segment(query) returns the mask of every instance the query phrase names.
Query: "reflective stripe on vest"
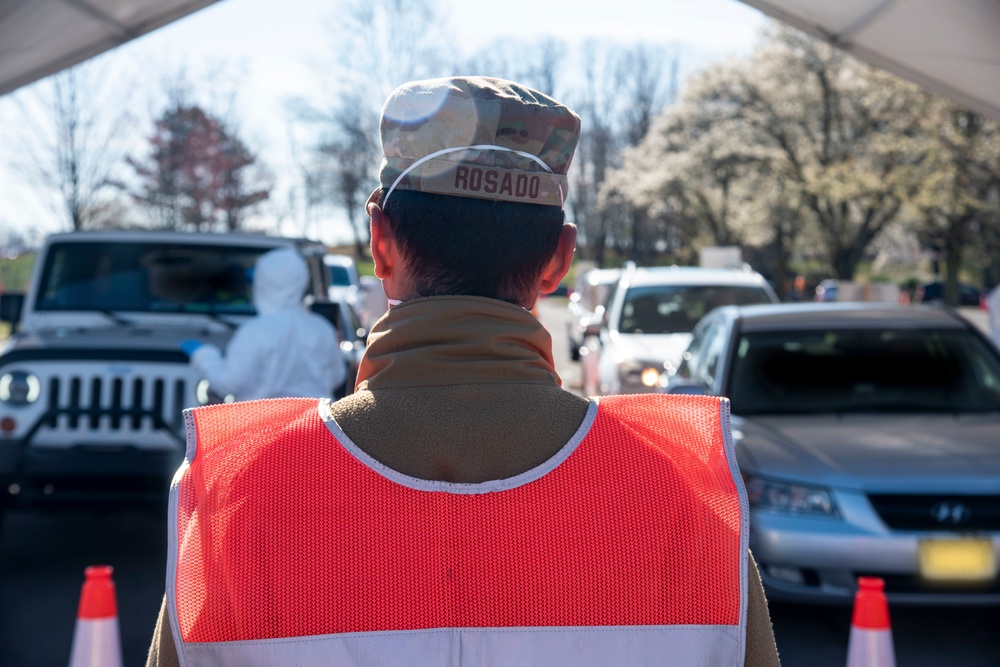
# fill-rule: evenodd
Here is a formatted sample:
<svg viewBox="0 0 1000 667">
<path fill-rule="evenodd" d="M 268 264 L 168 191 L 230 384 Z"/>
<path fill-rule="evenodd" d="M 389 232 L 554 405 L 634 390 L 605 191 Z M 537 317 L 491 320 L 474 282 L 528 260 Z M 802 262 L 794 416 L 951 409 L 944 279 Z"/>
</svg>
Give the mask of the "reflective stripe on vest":
<svg viewBox="0 0 1000 667">
<path fill-rule="evenodd" d="M 580 665 L 717 665 L 742 665 L 745 644 L 747 543 L 746 496 L 736 467 L 726 401 L 708 396 L 612 396 L 593 403 L 577 434 L 551 461 L 513 478 L 471 485 L 421 480 L 387 469 L 359 449 L 333 421 L 328 400 L 280 399 L 188 410 L 188 453 L 172 487 L 167 589 L 169 618 L 182 665 Z"/>
</svg>

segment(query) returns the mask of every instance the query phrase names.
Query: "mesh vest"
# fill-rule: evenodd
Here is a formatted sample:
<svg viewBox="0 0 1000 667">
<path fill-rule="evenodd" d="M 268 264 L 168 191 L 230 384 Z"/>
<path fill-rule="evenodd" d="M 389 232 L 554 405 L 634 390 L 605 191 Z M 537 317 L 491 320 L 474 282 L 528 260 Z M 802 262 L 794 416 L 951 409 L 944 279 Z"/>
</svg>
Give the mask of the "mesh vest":
<svg viewBox="0 0 1000 667">
<path fill-rule="evenodd" d="M 508 479 L 472 484 L 419 480 L 391 470 L 365 454 L 336 426 L 327 400 L 281 399 L 205 407 L 187 411 L 188 452 L 171 488 L 167 585 L 168 613 L 181 665 L 283 665 L 474 666 L 743 665 L 746 623 L 747 525 L 746 495 L 736 467 L 726 400 L 704 396 L 613 396 L 593 402 L 577 435 L 544 465 Z"/>
</svg>

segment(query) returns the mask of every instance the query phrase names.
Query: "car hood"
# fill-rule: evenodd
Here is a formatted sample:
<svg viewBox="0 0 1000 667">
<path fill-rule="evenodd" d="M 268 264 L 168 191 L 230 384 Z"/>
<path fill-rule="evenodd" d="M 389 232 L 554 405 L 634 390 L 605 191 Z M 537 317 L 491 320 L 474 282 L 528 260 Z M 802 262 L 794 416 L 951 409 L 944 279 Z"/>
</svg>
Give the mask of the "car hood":
<svg viewBox="0 0 1000 667">
<path fill-rule="evenodd" d="M 969 491 L 996 490 L 1000 472 L 1000 413 L 985 414 L 777 416 L 745 418 L 733 417 L 733 430 L 741 467 L 747 473 L 793 481 L 809 482 L 863 491 L 954 491 L 956 484 Z"/>
<path fill-rule="evenodd" d="M 616 349 L 616 358 L 620 360 L 632 360 L 669 363 L 674 366 L 678 364 L 692 337 L 691 333 L 665 334 L 632 334 L 612 333 L 611 338 Z"/>
<path fill-rule="evenodd" d="M 77 328 L 58 328 L 22 334 L 11 339 L 4 350 L 4 354 L 14 350 L 25 351 L 65 349 L 98 350 L 103 349 L 126 350 L 177 350 L 180 342 L 191 338 L 223 347 L 232 335 L 232 331 L 192 324 L 188 326 L 161 327 L 132 325 Z"/>
</svg>

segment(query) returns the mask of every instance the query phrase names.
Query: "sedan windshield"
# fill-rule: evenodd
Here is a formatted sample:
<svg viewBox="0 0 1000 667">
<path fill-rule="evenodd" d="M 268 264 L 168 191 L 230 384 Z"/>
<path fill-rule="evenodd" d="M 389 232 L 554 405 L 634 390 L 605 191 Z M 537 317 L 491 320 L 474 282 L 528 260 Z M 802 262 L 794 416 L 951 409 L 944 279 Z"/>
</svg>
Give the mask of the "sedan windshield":
<svg viewBox="0 0 1000 667">
<path fill-rule="evenodd" d="M 347 267 L 336 265 L 328 265 L 330 280 L 330 284 L 333 286 L 344 287 L 349 287 L 353 285 L 352 277 Z"/>
<path fill-rule="evenodd" d="M 237 314 L 253 314 L 253 309 L 248 271 L 267 248 L 150 243 L 56 243 L 50 248 L 42 275 L 35 309 L 39 311 L 77 311 L 81 310 L 147 312 L 191 312 Z"/>
<path fill-rule="evenodd" d="M 735 415 L 868 412 L 946 412 L 950 413 L 1000 411 L 1000 356 L 980 337 L 966 330 L 826 330 L 749 333 L 740 338 L 729 381 L 729 395 Z"/>
<path fill-rule="evenodd" d="M 704 314 L 716 307 L 727 305 L 745 305 L 769 303 L 770 298 L 763 288 L 751 286 L 714 285 L 651 285 L 630 287 L 627 291 L 619 320 L 618 332 L 629 334 L 657 334 L 690 333 Z"/>
</svg>

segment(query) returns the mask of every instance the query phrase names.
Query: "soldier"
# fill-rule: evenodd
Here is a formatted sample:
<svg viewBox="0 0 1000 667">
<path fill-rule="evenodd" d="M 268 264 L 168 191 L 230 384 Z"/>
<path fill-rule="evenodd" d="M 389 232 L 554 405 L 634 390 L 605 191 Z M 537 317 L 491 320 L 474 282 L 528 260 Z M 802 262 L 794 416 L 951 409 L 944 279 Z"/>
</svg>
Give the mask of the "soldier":
<svg viewBox="0 0 1000 667">
<path fill-rule="evenodd" d="M 172 489 L 168 591 L 148 664 L 184 664 L 287 665 L 776 665 L 778 661 L 763 591 L 747 546 L 746 496 L 734 460 L 726 400 L 707 397 L 648 395 L 586 400 L 561 389 L 552 359 L 550 336 L 528 310 L 539 293 L 553 292 L 571 265 L 577 230 L 564 219 L 568 169 L 579 134 L 579 117 L 554 99 L 515 83 L 480 76 L 405 83 L 391 95 L 383 109 L 381 186 L 368 201 L 375 269 L 393 306 L 373 327 L 354 393 L 336 402 L 288 399 L 203 408 L 189 412 L 189 459 Z"/>
</svg>

